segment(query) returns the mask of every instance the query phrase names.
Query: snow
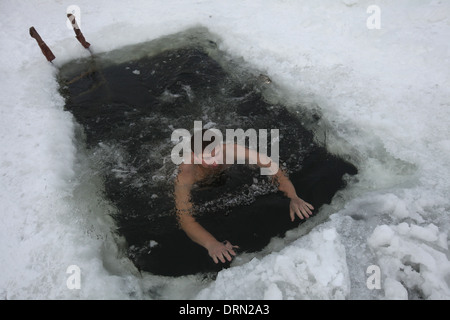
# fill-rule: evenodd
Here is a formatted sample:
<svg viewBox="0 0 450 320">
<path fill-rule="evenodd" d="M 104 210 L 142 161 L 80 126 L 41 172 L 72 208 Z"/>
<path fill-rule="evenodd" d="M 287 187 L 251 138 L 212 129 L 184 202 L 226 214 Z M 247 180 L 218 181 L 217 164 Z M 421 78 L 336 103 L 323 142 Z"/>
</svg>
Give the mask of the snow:
<svg viewBox="0 0 450 320">
<path fill-rule="evenodd" d="M 104 52 L 124 46 L 151 40 L 196 26 L 203 26 L 220 39 L 219 47 L 247 65 L 268 75 L 272 81 L 269 99 L 283 103 L 294 109 L 301 105 L 322 115 L 318 139 L 326 135 L 328 149 L 357 163 L 359 175 L 320 212 L 324 221 L 308 221 L 305 227 L 289 232 L 284 239 L 276 239 L 261 253 L 240 257 L 232 267 L 219 273 L 216 279 L 207 281 L 197 276 L 170 278 L 138 273 L 122 252 L 121 241 L 112 233 L 113 223 L 107 215 L 114 210 L 102 197 L 95 173 L 88 172 L 81 146 L 75 143 L 76 126 L 70 114 L 63 111 L 64 101 L 58 91 L 57 68 L 68 61 L 90 55 L 74 38 L 74 32 L 66 27 L 65 13 L 72 1 L 5 1 L 0 2 L 1 56 L 0 71 L 0 153 L 0 297 L 7 299 L 191 299 L 199 298 L 246 299 L 450 299 L 450 272 L 448 242 L 450 199 L 450 167 L 448 163 L 450 152 L 450 43 L 450 3 L 436 0 L 396 1 L 332 0 L 310 1 L 213 1 L 191 0 L 155 1 L 77 1 L 82 17 L 81 29 L 94 52 Z M 57 57 L 51 66 L 27 32 L 33 25 Z M 78 265 L 81 271 L 81 289 L 70 290 L 66 285 L 67 267 Z M 380 266 L 381 289 L 368 289 L 366 269 L 372 265 Z M 381 9 L 381 29 L 367 29 L 368 7 L 375 4 Z"/>
<path fill-rule="evenodd" d="M 445 252 L 448 248 L 446 240 L 448 234 L 440 234 L 438 227 L 432 224 L 423 227 L 402 222 L 394 226 L 381 225 L 376 227 L 371 235 L 368 239 L 368 244 L 376 253 L 379 257 L 380 265 L 385 274 L 386 288 L 386 296 L 394 298 L 402 298 L 407 290 L 404 285 L 408 288 L 414 288 L 419 287 L 422 295 L 431 299 L 446 299 L 447 295 L 448 286 L 445 281 L 450 269 L 450 263 L 446 255 L 441 250 Z"/>
<path fill-rule="evenodd" d="M 254 299 L 343 299 L 348 295 L 350 287 L 348 271 L 345 256 L 345 247 L 341 244 L 336 229 L 327 229 L 319 231 L 314 231 L 306 237 L 297 240 L 289 246 L 279 252 L 270 254 L 261 259 L 255 258 L 244 265 L 221 271 L 213 284 L 200 292 L 197 298 L 202 299 L 226 299 L 231 298 L 244 300 L 249 298 Z M 238 279 L 245 279 L 245 281 L 235 281 Z M 311 283 L 305 287 L 305 283 Z"/>
</svg>

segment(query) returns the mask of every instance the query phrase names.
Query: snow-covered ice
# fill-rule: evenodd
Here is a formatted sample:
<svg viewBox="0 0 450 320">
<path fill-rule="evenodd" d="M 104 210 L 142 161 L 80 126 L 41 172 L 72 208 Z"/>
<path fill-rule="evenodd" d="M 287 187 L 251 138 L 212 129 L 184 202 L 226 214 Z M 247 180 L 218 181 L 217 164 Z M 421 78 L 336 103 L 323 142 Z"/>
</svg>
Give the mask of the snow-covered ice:
<svg viewBox="0 0 450 320">
<path fill-rule="evenodd" d="M 261 253 L 239 257 L 232 268 L 220 272 L 214 281 L 195 276 L 170 278 L 138 273 L 121 251 L 121 240 L 114 236 L 110 213 L 114 210 L 101 195 L 100 184 L 82 156 L 82 147 L 75 142 L 76 126 L 70 113 L 64 111 L 64 100 L 58 91 L 57 68 L 70 60 L 90 55 L 75 39 L 73 31 L 66 27 L 66 9 L 73 1 L 21 1 L 5 0 L 0 2 L 0 89 L 0 299 L 193 299 L 198 298 L 241 299 L 450 299 L 450 268 L 448 244 L 450 221 L 450 41 L 450 2 L 435 0 L 403 0 L 237 1 L 176 0 L 168 1 L 77 1 L 81 11 L 81 28 L 94 53 L 104 52 L 124 46 L 151 40 L 196 26 L 203 26 L 218 37 L 220 48 L 249 66 L 269 75 L 273 88 L 269 98 L 294 108 L 299 105 L 323 115 L 316 138 L 326 141 L 329 150 L 350 160 L 358 166 L 359 174 L 321 213 L 323 223 L 308 223 L 297 230 L 290 231 L 284 239 L 276 239 Z M 52 65 L 46 61 L 28 31 L 33 25 L 57 57 Z M 381 289 L 368 289 L 366 269 L 372 265 L 380 266 Z M 81 271 L 81 289 L 69 289 L 67 285 L 70 265 L 78 265 Z M 372 4 L 380 8 L 380 29 L 368 29 L 366 22 L 370 15 L 366 10 Z"/>
<path fill-rule="evenodd" d="M 335 229 L 324 229 L 311 232 L 307 237 L 299 239 L 279 252 L 270 254 L 260 259 L 254 258 L 249 262 L 241 266 L 237 266 L 220 272 L 214 283 L 200 292 L 197 298 L 202 299 L 226 299 L 231 298 L 244 300 L 249 298 L 256 299 L 343 299 L 349 294 L 350 282 L 345 256 L 345 248 L 342 244 Z M 245 279 L 245 281 L 236 281 L 236 279 Z"/>
</svg>

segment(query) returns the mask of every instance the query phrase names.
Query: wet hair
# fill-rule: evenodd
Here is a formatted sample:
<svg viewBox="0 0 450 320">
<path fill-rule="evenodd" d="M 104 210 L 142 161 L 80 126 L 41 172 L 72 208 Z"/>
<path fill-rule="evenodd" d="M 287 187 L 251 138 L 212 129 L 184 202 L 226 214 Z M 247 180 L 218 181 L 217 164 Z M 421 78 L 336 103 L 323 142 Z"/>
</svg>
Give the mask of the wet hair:
<svg viewBox="0 0 450 320">
<path fill-rule="evenodd" d="M 205 141 L 204 142 L 203 137 L 205 133 L 208 129 L 202 129 L 201 134 L 202 139 L 202 143 L 201 150 L 203 154 L 204 149 L 210 144 L 215 141 L 216 137 L 214 136 L 212 136 L 211 141 Z M 195 155 L 194 142 L 194 133 L 191 137 L 191 150 Z"/>
</svg>

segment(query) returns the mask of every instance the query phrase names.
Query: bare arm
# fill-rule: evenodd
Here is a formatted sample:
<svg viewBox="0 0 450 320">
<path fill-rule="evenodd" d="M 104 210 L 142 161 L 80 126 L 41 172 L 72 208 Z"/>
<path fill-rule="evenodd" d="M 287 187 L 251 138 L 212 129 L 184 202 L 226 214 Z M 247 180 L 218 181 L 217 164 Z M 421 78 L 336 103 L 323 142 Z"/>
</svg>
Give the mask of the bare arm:
<svg viewBox="0 0 450 320">
<path fill-rule="evenodd" d="M 293 222 L 296 214 L 301 219 L 311 217 L 314 207 L 297 196 L 295 188 L 285 172 L 274 162 L 266 155 L 257 152 L 257 151 L 246 148 L 237 144 L 234 144 L 234 153 L 236 161 L 240 157 L 245 157 L 246 161 L 257 164 L 259 167 L 270 168 L 270 172 L 273 178 L 273 182 L 278 183 L 278 189 L 283 192 L 287 197 L 291 199 L 290 208 L 290 217 Z"/>
<path fill-rule="evenodd" d="M 216 264 L 219 260 L 224 263 L 226 258 L 230 262 L 232 259 L 231 255 L 235 255 L 233 248 L 237 246 L 233 246 L 228 242 L 223 243 L 216 240 L 216 238 L 199 224 L 192 215 L 193 207 L 192 203 L 190 200 L 190 194 L 194 180 L 190 170 L 185 167 L 180 170 L 180 172 L 175 182 L 174 194 L 177 216 L 180 226 L 191 240 L 207 249 L 209 254 Z"/>
<path fill-rule="evenodd" d="M 312 211 L 314 207 L 297 196 L 295 188 L 285 172 L 280 168 L 274 176 L 274 181 L 278 182 L 278 189 L 283 192 L 287 197 L 291 199 L 290 206 L 290 217 L 293 222 L 296 214 L 300 219 L 308 218 L 312 215 Z"/>
</svg>

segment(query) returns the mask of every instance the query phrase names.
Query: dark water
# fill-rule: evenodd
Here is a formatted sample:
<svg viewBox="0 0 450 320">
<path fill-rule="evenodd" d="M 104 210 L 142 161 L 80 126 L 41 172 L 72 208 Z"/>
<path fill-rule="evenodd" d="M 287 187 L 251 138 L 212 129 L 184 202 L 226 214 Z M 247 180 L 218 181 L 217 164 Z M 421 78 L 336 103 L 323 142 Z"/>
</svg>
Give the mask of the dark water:
<svg viewBox="0 0 450 320">
<path fill-rule="evenodd" d="M 250 75 L 237 69 L 225 71 L 224 66 L 213 58 L 218 52 L 214 42 L 204 38 L 203 43 L 184 43 L 183 47 L 163 49 L 128 60 L 123 58 L 113 63 L 105 56 L 95 56 L 90 59 L 74 62 L 62 68 L 60 73 L 61 91 L 66 99 L 66 107 L 84 130 L 84 141 L 92 161 L 103 178 L 106 197 L 117 207 L 118 212 L 114 217 L 117 223 L 117 231 L 127 239 L 129 257 L 139 269 L 162 275 L 176 276 L 201 272 L 216 272 L 224 266 L 214 264 L 205 249 L 192 242 L 176 224 L 172 191 L 177 167 L 170 161 L 170 152 L 174 145 L 170 140 L 173 129 L 179 128 L 192 129 L 195 119 L 211 125 L 224 133 L 226 129 L 280 129 L 280 159 L 288 171 L 299 196 L 314 205 L 316 213 L 322 204 L 330 202 L 336 191 L 344 187 L 343 174 L 356 174 L 356 168 L 351 164 L 328 153 L 326 149 L 314 142 L 312 133 L 301 125 L 301 119 L 289 112 L 285 106 L 271 104 L 264 99 L 264 86 L 270 86 L 266 78 Z M 289 201 L 269 183 L 267 178 L 259 175 L 259 171 L 244 165 L 234 165 L 215 184 L 192 191 L 196 209 L 196 219 L 219 240 L 227 240 L 240 246 L 241 251 L 258 251 L 265 247 L 273 236 L 282 236 L 287 230 L 297 227 L 301 220 L 291 222 L 289 216 Z M 130 57 L 133 50 L 130 46 Z"/>
</svg>

